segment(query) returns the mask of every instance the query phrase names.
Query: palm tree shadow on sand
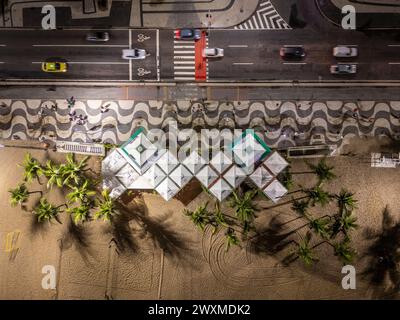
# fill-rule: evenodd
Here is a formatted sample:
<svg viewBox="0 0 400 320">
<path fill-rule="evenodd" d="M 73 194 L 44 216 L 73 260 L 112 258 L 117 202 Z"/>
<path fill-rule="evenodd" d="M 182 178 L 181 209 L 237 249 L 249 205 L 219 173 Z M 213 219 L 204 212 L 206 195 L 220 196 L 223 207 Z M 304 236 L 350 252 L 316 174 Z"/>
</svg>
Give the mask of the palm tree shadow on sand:
<svg viewBox="0 0 400 320">
<path fill-rule="evenodd" d="M 337 276 L 326 268 L 329 264 L 329 262 L 321 263 L 324 261 L 319 261 L 312 266 L 306 266 L 295 258 L 293 250 L 291 250 L 292 246 L 295 242 L 295 236 L 298 231 L 299 227 L 291 228 L 291 223 L 299 219 L 297 218 L 286 221 L 282 221 L 279 215 L 273 217 L 265 228 L 258 230 L 255 236 L 250 239 L 250 244 L 251 252 L 259 256 L 272 256 L 276 258 L 283 267 L 301 270 L 311 275 L 332 283 L 337 283 Z"/>
<path fill-rule="evenodd" d="M 255 254 L 262 255 L 262 254 L 273 255 L 277 254 L 293 242 L 289 237 L 294 233 L 293 231 L 283 232 L 283 227 L 285 224 L 285 222 L 280 222 L 278 216 L 272 218 L 267 226 L 257 232 L 256 236 L 250 239 L 250 243 L 252 250 Z"/>
<path fill-rule="evenodd" d="M 68 225 L 62 236 L 61 241 L 61 250 L 67 250 L 73 246 L 79 253 L 82 257 L 86 264 L 90 264 L 90 257 L 94 257 L 94 253 L 90 246 L 91 244 L 89 240 L 90 236 L 87 229 L 82 225 L 78 225 L 74 223 L 71 217 L 68 220 Z"/>
<path fill-rule="evenodd" d="M 386 206 L 383 212 L 382 219 L 381 230 L 374 230 L 368 227 L 364 232 L 364 236 L 366 240 L 373 240 L 373 242 L 361 256 L 361 259 L 368 259 L 367 267 L 362 273 L 362 277 L 368 279 L 369 283 L 372 288 L 373 298 L 380 298 L 391 299 L 398 298 L 398 293 L 400 289 L 400 275 L 399 271 L 400 253 L 400 221 L 395 221 L 387 206 Z"/>
<path fill-rule="evenodd" d="M 172 212 L 168 212 L 162 216 L 155 218 L 149 216 L 145 205 L 141 203 L 131 204 L 128 206 L 119 203 L 118 208 L 119 214 L 113 218 L 112 223 L 105 228 L 105 232 L 111 234 L 119 252 L 124 253 L 134 253 L 138 251 L 140 246 L 137 242 L 142 239 L 150 239 L 155 247 L 162 249 L 165 255 L 173 259 L 178 259 L 183 261 L 190 255 L 190 251 L 187 245 L 187 241 L 183 240 L 176 231 L 173 230 L 173 225 L 169 222 Z"/>
</svg>

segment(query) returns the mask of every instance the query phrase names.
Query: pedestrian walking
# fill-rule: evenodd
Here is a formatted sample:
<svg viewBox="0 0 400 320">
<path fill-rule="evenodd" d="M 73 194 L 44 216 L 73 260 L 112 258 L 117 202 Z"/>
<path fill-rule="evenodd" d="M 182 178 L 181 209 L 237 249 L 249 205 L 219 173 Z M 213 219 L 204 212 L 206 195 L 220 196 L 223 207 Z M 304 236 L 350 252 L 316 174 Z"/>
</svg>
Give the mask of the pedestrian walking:
<svg viewBox="0 0 400 320">
<path fill-rule="evenodd" d="M 107 105 L 102 105 L 101 108 L 101 113 L 104 113 L 109 111 L 110 104 L 105 104 Z"/>
<path fill-rule="evenodd" d="M 72 98 L 67 99 L 68 107 L 68 108 L 72 108 L 74 106 L 76 101 L 75 100 L 73 96 L 70 97 Z"/>
<path fill-rule="evenodd" d="M 76 111 L 75 110 L 73 111 L 69 111 L 68 114 L 70 117 L 74 117 L 76 115 Z"/>
</svg>

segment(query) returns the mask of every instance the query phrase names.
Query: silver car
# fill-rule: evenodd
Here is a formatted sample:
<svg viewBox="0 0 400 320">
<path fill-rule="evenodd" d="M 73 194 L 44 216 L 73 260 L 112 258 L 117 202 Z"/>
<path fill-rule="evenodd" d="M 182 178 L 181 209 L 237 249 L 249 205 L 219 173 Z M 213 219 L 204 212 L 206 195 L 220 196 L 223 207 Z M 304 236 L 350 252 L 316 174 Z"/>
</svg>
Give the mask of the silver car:
<svg viewBox="0 0 400 320">
<path fill-rule="evenodd" d="M 87 41 L 100 42 L 105 42 L 109 41 L 110 37 L 109 33 L 107 32 L 103 32 L 100 31 L 96 32 L 91 32 L 86 35 L 86 39 Z"/>
<path fill-rule="evenodd" d="M 331 74 L 354 74 L 357 72 L 357 68 L 356 64 L 339 64 L 335 65 L 331 65 L 330 70 Z"/>
<path fill-rule="evenodd" d="M 138 49 L 134 48 L 136 49 L 123 49 L 122 52 L 122 58 L 125 59 L 131 59 L 136 60 L 145 59 L 149 54 L 143 49 Z"/>
<path fill-rule="evenodd" d="M 224 49 L 218 48 L 205 48 L 203 51 L 203 57 L 208 58 L 220 58 L 224 56 Z"/>
<path fill-rule="evenodd" d="M 358 50 L 356 47 L 342 46 L 338 46 L 334 48 L 333 49 L 333 56 L 336 57 L 357 57 L 358 55 Z"/>
</svg>

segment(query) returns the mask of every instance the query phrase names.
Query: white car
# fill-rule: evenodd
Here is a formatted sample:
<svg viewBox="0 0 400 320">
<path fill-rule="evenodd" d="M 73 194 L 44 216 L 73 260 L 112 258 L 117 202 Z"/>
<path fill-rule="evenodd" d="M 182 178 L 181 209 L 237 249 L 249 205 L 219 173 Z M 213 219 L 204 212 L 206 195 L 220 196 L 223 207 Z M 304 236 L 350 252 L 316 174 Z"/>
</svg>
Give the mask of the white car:
<svg viewBox="0 0 400 320">
<path fill-rule="evenodd" d="M 357 65 L 355 64 L 338 64 L 336 65 L 331 65 L 330 69 L 330 73 L 333 74 L 355 74 L 357 71 Z"/>
<path fill-rule="evenodd" d="M 208 58 L 220 58 L 224 56 L 224 49 L 218 48 L 205 48 L 203 51 L 203 57 Z"/>
<path fill-rule="evenodd" d="M 122 58 L 125 59 L 145 59 L 149 54 L 143 49 L 123 49 L 122 52 Z"/>
<path fill-rule="evenodd" d="M 338 46 L 334 48 L 333 49 L 333 56 L 336 57 L 357 57 L 358 55 L 358 49 L 355 47 L 342 46 Z"/>
</svg>

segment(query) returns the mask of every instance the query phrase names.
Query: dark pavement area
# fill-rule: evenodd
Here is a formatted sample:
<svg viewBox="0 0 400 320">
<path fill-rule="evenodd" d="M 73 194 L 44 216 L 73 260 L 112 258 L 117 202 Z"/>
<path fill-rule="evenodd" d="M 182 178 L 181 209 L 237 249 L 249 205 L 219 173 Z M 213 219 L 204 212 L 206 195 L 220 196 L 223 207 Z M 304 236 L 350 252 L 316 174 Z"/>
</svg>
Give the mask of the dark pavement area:
<svg viewBox="0 0 400 320">
<path fill-rule="evenodd" d="M 400 13 L 386 13 L 380 12 L 372 13 L 368 13 L 356 12 L 356 21 L 357 29 L 361 30 L 364 29 L 394 28 L 400 29 Z M 326 19 L 330 20 L 334 24 L 340 26 L 342 18 L 341 10 L 334 5 L 330 0 L 309 0 L 315 2 L 319 9 Z M 386 3 L 382 0 L 379 6 L 389 8 L 400 7 L 400 4 L 395 5 Z M 362 4 L 371 4 L 367 1 L 355 1 L 355 4 L 359 3 Z"/>
<path fill-rule="evenodd" d="M 105 27 L 128 27 L 130 21 L 131 3 L 128 1 L 113 1 L 109 16 L 100 18 L 72 19 L 71 13 L 71 9 L 66 7 L 56 7 L 56 16 L 57 26 L 68 27 L 74 26 Z M 24 27 L 36 27 L 40 28 L 43 15 L 40 7 L 36 8 L 27 8 L 23 9 L 23 17 Z"/>
</svg>

